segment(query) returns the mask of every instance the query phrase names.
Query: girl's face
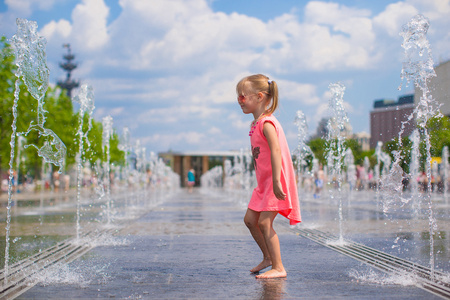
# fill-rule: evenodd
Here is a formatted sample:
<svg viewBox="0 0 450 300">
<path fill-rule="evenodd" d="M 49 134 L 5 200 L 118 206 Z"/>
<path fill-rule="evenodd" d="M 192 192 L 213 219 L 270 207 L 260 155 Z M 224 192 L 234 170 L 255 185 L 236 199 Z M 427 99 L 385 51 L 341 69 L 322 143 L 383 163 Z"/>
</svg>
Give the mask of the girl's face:
<svg viewBox="0 0 450 300">
<path fill-rule="evenodd" d="M 258 93 L 255 93 L 250 89 L 248 81 L 244 86 L 243 90 L 237 95 L 238 104 L 239 104 L 243 112 L 243 113 L 247 114 L 252 113 L 258 108 L 260 101 L 258 101 Z"/>
</svg>

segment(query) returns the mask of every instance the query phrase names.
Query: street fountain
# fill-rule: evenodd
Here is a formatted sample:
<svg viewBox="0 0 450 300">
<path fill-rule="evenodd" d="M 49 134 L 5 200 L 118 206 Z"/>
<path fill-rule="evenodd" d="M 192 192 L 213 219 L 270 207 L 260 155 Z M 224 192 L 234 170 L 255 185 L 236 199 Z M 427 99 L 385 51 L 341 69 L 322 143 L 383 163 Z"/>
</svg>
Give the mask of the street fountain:
<svg viewBox="0 0 450 300">
<path fill-rule="evenodd" d="M 414 120 L 420 128 L 421 132 L 419 136 L 425 145 L 426 155 L 425 171 L 427 178 L 427 184 L 426 191 L 421 194 L 422 200 L 427 206 L 428 216 L 429 237 L 430 241 L 429 262 L 431 273 L 431 279 L 434 280 L 435 258 L 434 239 L 437 228 L 436 219 L 434 215 L 432 199 L 431 195 L 432 191 L 432 183 L 431 144 L 428 126 L 428 121 L 432 118 L 442 116 L 439 110 L 440 105 L 432 96 L 427 83 L 429 79 L 436 76 L 431 52 L 431 48 L 427 39 L 426 35 L 430 25 L 428 19 L 421 15 L 416 15 L 406 24 L 402 28 L 400 34 L 403 38 L 402 46 L 405 51 L 405 60 L 402 67 L 401 76 L 402 80 L 406 80 L 406 84 L 413 82 L 415 87 L 420 90 L 422 94 L 412 114 L 409 118 L 407 122 Z M 392 165 L 390 173 L 382 179 L 382 183 L 383 189 L 387 190 L 385 197 L 384 211 L 387 212 L 396 200 L 406 203 L 412 199 L 403 197 L 403 189 L 402 185 L 404 176 L 401 166 L 403 155 L 400 150 L 394 152 L 394 161 Z M 401 137 L 403 133 L 404 127 L 403 125 L 399 133 L 399 149 L 402 146 Z M 413 151 L 419 157 L 420 153 L 417 148 L 417 143 L 413 143 Z M 412 195 L 413 199 L 419 195 Z"/>
<path fill-rule="evenodd" d="M 396 257 L 389 258 L 389 264 L 397 266 L 391 269 L 398 274 L 402 273 L 414 278 L 413 283 L 440 296 L 449 297 L 448 282 L 449 275 L 443 272 L 448 266 L 448 261 L 445 257 L 446 249 L 444 240 L 446 233 L 438 230 L 433 199 L 432 173 L 437 173 L 437 168 L 433 167 L 430 153 L 431 147 L 428 122 L 431 118 L 440 117 L 439 105 L 433 98 L 427 86 L 427 82 L 431 77 L 435 76 L 429 43 L 426 38 L 426 34 L 429 27 L 429 21 L 421 15 L 416 15 L 403 28 L 400 34 L 404 39 L 402 46 L 405 50 L 405 56 L 401 76 L 408 83 L 413 82 L 415 87 L 423 93 L 413 112 L 403 124 L 398 135 L 397 151 L 392 151 L 393 161 L 382 150 L 382 143 L 378 144 L 376 151 L 378 162 L 375 170 L 378 174 L 377 187 L 377 197 L 381 200 L 385 230 L 391 227 L 398 228 L 391 247 L 386 246 L 385 250 L 396 253 L 413 261 L 403 260 Z M 411 153 L 411 161 L 408 175 L 402 167 L 406 153 L 402 152 L 403 145 L 402 137 L 405 127 L 410 121 L 418 125 L 419 129 L 413 131 L 410 137 L 412 146 Z M 426 179 L 418 187 L 418 180 L 424 178 L 420 174 L 421 153 L 419 149 L 421 144 L 425 144 L 425 173 Z M 448 214 L 444 210 L 440 209 L 442 221 L 447 222 Z M 427 256 L 429 261 L 429 268 L 419 265 Z M 439 255 L 444 259 L 440 261 L 439 272 L 436 268 L 436 259 Z M 448 158 L 444 149 L 442 154 L 446 166 Z M 428 226 L 423 226 L 422 219 L 427 219 Z M 422 232 L 424 227 L 428 227 L 428 233 Z M 412 253 L 416 253 L 419 257 L 411 257 Z M 405 265 L 398 268 L 400 262 Z M 410 191 L 405 191 L 406 186 Z M 380 168 L 383 163 L 383 169 Z"/>
<path fill-rule="evenodd" d="M 450 297 L 448 249 L 448 199 L 436 209 L 442 222 L 441 232 L 437 231 L 437 221 L 432 205 L 432 196 L 431 179 L 431 160 L 428 154 L 427 159 L 425 186 L 421 190 L 417 184 L 420 168 L 420 157 L 419 144 L 425 144 L 429 154 L 430 146 L 427 123 L 430 118 L 439 115 L 438 104 L 434 102 L 426 85 L 427 80 L 434 75 L 433 64 L 430 60 L 429 46 L 424 35 L 429 25 L 427 20 L 421 16 L 415 16 L 403 29 L 402 34 L 405 38 L 403 46 L 407 52 L 407 59 L 403 65 L 402 78 L 412 82 L 422 91 L 423 95 L 412 116 L 406 122 L 418 122 L 420 128 L 410 136 L 412 146 L 410 171 L 407 175 L 401 167 L 406 154 L 399 150 L 393 152 L 393 160 L 383 149 L 383 143 L 378 143 L 375 153 L 377 161 L 373 170 L 371 170 L 368 156 L 364 160 L 364 174 L 375 174 L 369 185 L 376 187 L 376 191 L 358 190 L 349 195 L 348 206 L 345 211 L 346 221 L 342 222 L 344 213 L 340 204 L 339 211 L 340 226 L 336 226 L 334 201 L 328 202 L 323 199 L 316 199 L 304 193 L 300 197 L 303 212 L 305 211 L 303 223 L 296 227 L 297 234 L 356 259 L 384 272 L 393 279 L 389 282 L 418 286 L 439 296 Z M 327 156 L 329 174 L 333 175 L 337 188 L 330 187 L 330 199 L 335 199 L 340 186 L 339 178 L 340 162 L 345 156 L 343 142 L 339 143 L 338 125 L 343 126 L 346 120 L 344 116 L 341 122 L 328 127 L 336 133 L 331 149 L 342 151 Z M 447 182 L 448 149 L 444 149 L 442 153 L 444 178 Z M 336 99 L 342 99 L 343 86 L 334 93 Z M 381 276 L 371 282 L 383 284 L 388 281 Z M 346 241 L 342 243 L 342 225 L 345 226 Z M 343 106 L 336 106 L 336 114 L 343 112 Z M 225 171 L 239 167 L 225 164 Z M 367 280 L 367 276 L 359 276 L 355 279 Z M 231 184 L 225 186 L 225 190 L 234 188 Z M 435 256 L 440 259 L 435 268 Z M 404 191 L 406 181 L 410 190 Z M 405 122 L 398 136 L 401 138 Z M 412 50 L 420 52 L 413 55 Z M 207 175 L 213 177 L 215 172 Z M 419 59 L 410 61 L 413 57 Z"/>
<path fill-rule="evenodd" d="M 202 190 L 208 192 L 208 193 L 213 192 L 223 186 L 223 176 L 224 174 L 222 166 L 215 166 L 203 175 L 202 175 L 200 180 L 201 182 Z"/>
<path fill-rule="evenodd" d="M 123 151 L 124 153 L 125 167 L 124 165 L 122 177 L 126 180 L 125 186 L 125 190 L 129 188 L 129 184 L 128 180 L 129 176 L 129 157 L 131 148 L 130 139 L 130 132 L 128 127 L 124 127 L 123 129 L 123 133 L 121 137 L 121 140 L 119 144 L 119 150 Z M 128 205 L 129 199 L 128 194 L 129 193 L 125 192 L 125 200 Z"/>
<path fill-rule="evenodd" d="M 354 247 L 350 250 L 360 253 L 355 258 L 365 262 L 373 261 L 372 265 L 376 265 L 381 268 L 381 266 L 387 270 L 392 270 L 388 264 L 394 264 L 387 260 L 393 260 L 392 256 L 387 255 L 384 253 L 353 243 L 350 246 L 343 242 L 342 233 L 342 227 L 341 225 L 339 230 L 340 238 L 339 236 L 340 243 L 331 246 L 328 242 L 333 239 L 333 235 L 324 234 L 314 230 L 304 231 L 299 227 L 298 231 L 300 235 L 310 238 L 316 238 L 317 242 L 341 252 L 348 254 L 350 247 Z M 236 155 L 234 162 L 234 166 L 228 161 L 225 165 L 226 167 L 224 171 L 216 170 L 210 173 L 211 177 L 207 180 L 213 184 L 225 173 L 229 180 L 230 186 L 240 191 L 241 197 L 247 197 L 248 187 L 252 185 L 252 181 L 248 184 L 244 179 L 246 174 L 252 174 L 245 172 L 251 172 L 248 155 L 243 151 L 240 155 Z M 337 185 L 337 190 L 341 191 L 341 186 L 344 181 L 342 174 L 342 162 L 345 155 L 345 148 L 343 144 L 342 129 L 330 135 L 329 140 L 332 150 L 328 157 L 330 172 L 335 176 Z M 107 185 L 106 189 L 109 198 L 106 202 L 108 206 L 108 223 L 110 220 L 111 201 L 110 196 L 111 191 L 110 176 L 109 138 L 111 137 L 112 129 L 112 118 L 109 120 L 103 120 L 103 149 L 105 150 L 108 163 L 103 166 L 104 179 Z M 152 164 L 152 174 L 161 178 L 172 177 L 170 176 L 163 177 L 169 172 L 167 168 L 161 160 L 154 160 Z M 329 131 L 337 129 L 346 121 L 348 121 L 343 113 L 343 106 L 338 105 L 334 107 L 339 116 L 339 120 L 344 122 L 330 123 Z M 341 102 L 344 89 L 342 85 L 333 85 L 329 87 L 334 88 L 334 99 L 339 100 L 335 103 Z M 393 179 L 394 184 L 398 183 L 398 179 L 403 179 L 403 172 L 399 178 L 399 169 L 395 167 L 390 169 L 394 172 L 385 175 Z M 173 188 L 179 182 L 179 178 L 171 178 L 168 187 Z M 342 223 L 343 218 L 342 205 L 342 201 L 339 201 L 339 222 Z M 144 163 L 139 163 L 140 170 L 145 170 L 145 154 L 140 157 Z M 396 153 L 394 166 L 398 166 L 398 160 L 401 156 L 401 153 Z M 33 127 L 34 131 L 43 128 L 43 123 L 39 120 L 37 124 L 42 126 Z M 414 263 L 409 272 L 416 272 L 419 267 Z M 388 257 L 384 263 L 380 265 L 380 257 Z M 154 180 L 159 184 L 163 184 L 166 180 Z M 433 235 L 434 227 L 429 230 L 431 236 Z M 390 205 L 386 205 L 387 212 L 390 212 Z M 14 137 L 12 135 L 12 148 L 14 148 Z M 405 264 L 408 262 L 400 260 L 395 261 Z M 368 197 L 367 194 L 362 194 L 361 198 Z M 436 224 L 430 218 L 430 225 Z M 430 241 L 430 248 L 433 248 L 433 243 Z M 8 267 L 6 267 L 5 274 L 8 274 Z M 431 212 L 431 200 L 430 198 L 429 205 Z M 333 207 L 332 213 L 335 214 L 335 207 Z M 374 254 L 370 257 L 369 250 Z M 339 200 L 343 197 L 338 194 Z M 426 170 L 431 172 L 431 167 Z M 42 133 L 48 133 L 44 129 Z M 55 146 L 61 146 L 57 142 Z M 44 137 L 54 137 L 50 136 L 44 135 Z M 245 203 L 249 200 L 245 198 Z M 301 201 L 307 202 L 303 198 Z M 57 164 L 61 161 L 56 160 Z M 392 187 L 398 187 L 397 184 Z M 254 178 L 253 174 L 250 178 Z M 431 187 L 427 190 L 431 191 Z M 17 105 L 18 98 L 15 104 Z M 47 151 L 47 148 L 42 149 Z M 390 162 L 385 164 L 390 165 Z M 7 281 L 6 276 L 4 281 Z M 333 194 L 332 197 L 336 198 Z M 44 119 L 40 117 L 40 120 Z M 213 180 L 210 178 L 216 178 Z M 46 153 L 46 151 L 41 152 Z M 10 174 L 12 173 L 10 169 Z"/>
<path fill-rule="evenodd" d="M 362 189 L 364 190 L 366 189 L 370 189 L 370 176 L 373 176 L 373 174 L 371 174 L 370 165 L 370 161 L 368 156 L 365 156 L 364 159 L 363 167 L 362 171 L 363 171 L 360 177 Z"/>
<path fill-rule="evenodd" d="M 357 177 L 356 174 L 356 169 L 354 156 L 351 148 L 347 148 L 345 154 L 345 160 L 344 158 L 345 165 L 347 169 L 346 174 L 346 183 L 347 181 L 349 187 L 349 191 L 351 191 L 355 188 L 356 184 Z"/>
<path fill-rule="evenodd" d="M 80 90 L 78 95 L 72 99 L 80 104 L 79 115 L 79 125 L 78 129 L 77 134 L 79 138 L 78 143 L 79 150 L 76 158 L 77 162 L 77 209 L 76 232 L 76 236 L 79 240 L 81 231 L 80 224 L 80 213 L 81 199 L 82 177 L 83 156 L 85 155 L 84 151 L 84 145 L 85 141 L 89 148 L 90 144 L 88 137 L 88 133 L 92 127 L 92 115 L 95 107 L 94 104 L 94 96 L 93 89 L 90 85 L 83 84 Z M 88 127 L 86 131 L 87 132 L 83 132 L 84 118 L 86 113 L 88 117 Z"/>
<path fill-rule="evenodd" d="M 18 139 L 18 150 L 16 168 L 19 168 L 21 146 L 25 141 L 25 137 L 32 132 L 37 132 L 43 147 L 32 144 L 24 145 L 25 148 L 31 146 L 37 149 L 38 154 L 42 159 L 43 173 L 49 162 L 59 167 L 59 172 L 63 171 L 66 154 L 66 147 L 52 130 L 45 127 L 46 113 L 44 109 L 44 98 L 48 85 L 49 72 L 46 64 L 45 49 L 46 40 L 37 35 L 37 23 L 22 19 L 17 19 L 17 33 L 12 39 L 11 45 L 15 51 L 17 70 L 12 110 L 13 114 L 8 192 L 6 211 L 5 254 L 4 269 L 0 271 L 1 290 L 0 298 L 16 297 L 39 281 L 39 274 L 69 263 L 98 245 L 110 245 L 112 241 L 107 239 L 121 223 L 117 223 L 115 228 L 95 228 L 102 213 L 99 209 L 104 202 L 101 198 L 91 202 L 89 190 L 91 182 L 93 189 L 99 188 L 99 194 L 103 194 L 101 184 L 93 184 L 91 172 L 89 174 L 90 178 L 81 178 L 82 171 L 90 169 L 89 163 L 83 161 L 83 157 L 90 145 L 87 135 L 91 126 L 91 118 L 94 107 L 92 89 L 86 85 L 82 87 L 78 96 L 72 100 L 80 102 L 79 122 L 77 135 L 79 148 L 77 160 L 77 199 L 75 206 L 71 193 L 57 194 L 52 191 L 44 198 L 33 193 L 22 196 L 14 202 L 14 216 L 11 213 L 12 208 L 14 165 L 16 139 Z M 149 209 L 177 190 L 180 180 L 161 160 L 156 160 L 153 168 L 154 184 L 152 188 L 163 192 L 146 200 L 145 208 Z M 37 120 L 31 123 L 26 132 L 17 133 L 17 109 L 19 102 L 19 88 L 22 79 L 29 92 L 37 101 Z M 105 174 L 104 180 L 107 184 L 108 208 L 111 204 L 109 175 L 110 171 L 110 147 L 109 140 L 112 134 L 112 117 L 106 117 L 103 121 L 103 144 L 107 163 L 101 166 L 100 172 Z M 93 221 L 81 238 L 81 209 L 83 209 L 83 219 Z M 13 225 L 17 227 L 16 237 L 11 241 L 11 218 L 15 217 Z M 87 196 L 83 203 L 81 197 L 80 188 L 85 181 Z M 89 118 L 89 124 L 83 124 L 83 117 L 87 114 Z M 145 149 L 143 149 L 142 158 L 145 167 Z M 137 217 L 149 210 L 141 209 Z M 123 207 L 122 212 L 126 213 L 129 207 Z M 76 239 L 70 238 L 76 230 Z M 9 254 L 13 244 L 14 255 Z M 108 210 L 108 222 L 112 213 Z M 83 125 L 87 125 L 88 130 L 84 131 Z M 21 246 L 16 242 L 23 240 Z M 74 227 L 72 219 L 77 222 Z"/>
<path fill-rule="evenodd" d="M 21 157 L 21 152 L 23 149 L 25 141 L 26 143 L 26 139 L 24 136 L 20 135 L 19 134 L 18 139 L 17 153 L 16 162 L 16 167 L 17 171 L 16 172 L 16 180 L 14 181 L 16 192 L 20 191 L 19 190 L 18 183 L 19 185 L 20 173 L 20 166 L 21 158 L 24 159 L 24 157 Z"/>
<path fill-rule="evenodd" d="M 102 151 L 104 151 L 105 157 L 106 159 L 103 167 L 104 177 L 103 181 L 105 185 L 106 205 L 107 224 L 110 225 L 111 223 L 111 209 L 112 204 L 111 197 L 111 189 L 110 166 L 110 140 L 112 133 L 113 120 L 111 116 L 105 116 L 102 121 L 103 128 L 102 143 Z"/>
<path fill-rule="evenodd" d="M 146 156 L 146 148 L 142 146 L 140 140 L 137 140 L 136 143 L 135 147 L 136 159 L 136 170 L 135 170 L 137 185 L 138 189 L 140 187 L 142 188 L 144 192 L 142 194 L 142 199 L 145 199 L 146 195 L 145 194 L 145 188 L 147 180 L 146 177 L 147 177 L 146 170 L 147 161 Z"/>
<path fill-rule="evenodd" d="M 383 149 L 383 143 L 380 141 L 378 141 L 377 144 L 375 151 L 375 154 L 377 158 L 376 173 L 376 178 L 378 181 L 381 180 L 382 176 L 385 176 L 389 174 L 389 171 L 391 167 L 392 160 L 388 153 L 384 152 Z"/>
<path fill-rule="evenodd" d="M 448 163 L 449 155 L 449 150 L 448 146 L 444 146 L 442 152 L 442 161 L 443 175 L 442 180 L 444 184 L 443 187 L 443 191 L 444 195 L 445 203 L 448 204 L 448 194 L 447 196 L 449 185 L 449 161 Z"/>
<path fill-rule="evenodd" d="M 301 189 L 302 185 L 306 178 L 303 177 L 309 177 L 308 180 L 314 176 L 314 172 L 309 172 L 308 164 L 306 160 L 309 156 L 314 161 L 314 155 L 310 148 L 307 144 L 308 134 L 308 129 L 306 117 L 302 111 L 298 109 L 294 123 L 297 127 L 297 139 L 298 143 L 294 155 L 296 155 L 297 164 L 297 168 L 298 188 Z"/>
<path fill-rule="evenodd" d="M 417 216 L 420 209 L 419 192 L 418 180 L 420 173 L 420 150 L 419 152 L 420 138 L 419 131 L 415 128 L 411 136 L 412 143 L 410 169 L 410 176 L 409 174 L 410 181 L 410 187 L 412 198 L 414 211 Z"/>
<path fill-rule="evenodd" d="M 328 132 L 326 143 L 326 152 L 328 163 L 329 177 L 332 178 L 333 187 L 330 192 L 331 199 L 337 199 L 338 204 L 339 224 L 339 238 L 338 243 L 342 245 L 344 243 L 343 234 L 343 223 L 344 219 L 343 214 L 343 196 L 342 185 L 344 180 L 343 175 L 343 169 L 346 152 L 345 140 L 346 140 L 345 132 L 346 126 L 349 122 L 344 105 L 343 98 L 345 87 L 342 83 L 334 83 L 329 86 L 332 96 L 329 101 L 329 108 L 332 113 L 332 115 L 327 124 Z"/>
<path fill-rule="evenodd" d="M 19 100 L 20 81 L 22 79 L 31 95 L 38 101 L 37 108 L 37 120 L 36 124 L 31 123 L 27 131 L 23 135 L 27 136 L 30 132 L 35 130 L 39 132 L 40 138 L 44 139 L 43 147 L 39 147 L 33 144 L 26 145 L 25 147 L 32 146 L 38 150 L 38 155 L 46 161 L 58 165 L 61 171 L 63 167 L 66 150 L 65 145 L 53 131 L 44 127 L 45 123 L 44 97 L 49 84 L 49 71 L 47 67 L 45 50 L 46 40 L 37 34 L 37 23 L 22 19 L 17 19 L 17 33 L 13 37 L 11 42 L 15 52 L 17 69 L 14 95 L 12 131 L 10 144 L 11 148 L 9 167 L 9 179 L 6 230 L 5 263 L 5 284 L 8 280 L 9 264 L 10 230 L 11 214 L 12 192 L 12 184 L 14 172 L 13 164 L 14 160 L 15 141 L 17 130 L 16 124 L 17 120 L 17 108 Z"/>
</svg>

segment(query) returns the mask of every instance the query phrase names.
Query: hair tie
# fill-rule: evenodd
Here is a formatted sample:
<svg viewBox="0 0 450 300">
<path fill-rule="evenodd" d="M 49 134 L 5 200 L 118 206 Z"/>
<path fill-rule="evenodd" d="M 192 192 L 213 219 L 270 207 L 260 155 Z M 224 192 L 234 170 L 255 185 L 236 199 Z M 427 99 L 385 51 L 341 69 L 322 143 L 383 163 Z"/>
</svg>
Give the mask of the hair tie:
<svg viewBox="0 0 450 300">
<path fill-rule="evenodd" d="M 272 80 L 268 80 L 268 81 L 269 86 L 272 82 Z"/>
</svg>

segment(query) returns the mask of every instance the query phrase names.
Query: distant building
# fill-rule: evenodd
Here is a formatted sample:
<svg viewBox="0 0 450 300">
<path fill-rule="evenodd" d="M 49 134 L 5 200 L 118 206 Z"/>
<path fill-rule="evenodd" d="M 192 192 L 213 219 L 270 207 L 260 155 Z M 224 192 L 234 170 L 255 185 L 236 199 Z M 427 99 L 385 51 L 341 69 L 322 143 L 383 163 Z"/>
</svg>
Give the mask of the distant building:
<svg viewBox="0 0 450 300">
<path fill-rule="evenodd" d="M 181 185 L 186 187 L 186 182 L 187 174 L 190 169 L 194 169 L 195 173 L 195 186 L 200 186 L 200 176 L 212 168 L 218 165 L 224 166 L 223 165 L 226 159 L 234 161 L 234 157 L 240 156 L 240 151 L 206 151 L 202 152 L 198 151 L 199 152 L 169 152 L 159 153 L 158 156 L 162 158 L 165 162 L 169 164 L 173 171 L 179 175 L 181 179 Z"/>
<path fill-rule="evenodd" d="M 392 140 L 397 137 L 402 127 L 402 122 L 405 122 L 402 137 L 406 137 L 410 135 L 414 129 L 416 124 L 414 120 L 406 122 L 414 110 L 414 94 L 399 97 L 398 101 L 385 99 L 378 100 L 374 101 L 374 108 L 370 113 L 370 126 L 371 130 L 370 139 L 370 148 L 375 148 L 379 140 L 384 143 Z"/>
<path fill-rule="evenodd" d="M 428 80 L 428 87 L 433 98 L 442 105 L 440 108 L 442 114 L 450 117 L 450 60 L 437 65 L 434 69 L 437 76 L 432 78 Z M 423 95 L 422 91 L 416 87 L 415 92 L 414 98 L 414 102 L 417 104 Z"/>
<path fill-rule="evenodd" d="M 321 138 L 326 139 L 328 134 L 328 128 L 327 126 L 329 118 L 322 118 L 319 122 L 315 134 L 311 136 L 311 139 Z"/>
<path fill-rule="evenodd" d="M 311 136 L 311 140 L 319 138 L 326 139 L 328 138 L 329 132 L 330 132 L 329 127 L 330 118 L 322 118 L 319 122 L 315 134 Z M 342 136 L 349 138 L 352 136 L 352 127 L 348 121 L 347 123 L 345 123 L 342 129 L 339 133 Z M 333 124 L 330 126 L 335 126 L 338 124 Z"/>
<path fill-rule="evenodd" d="M 370 149 L 370 134 L 366 132 L 359 132 L 361 133 L 357 133 L 353 134 L 352 139 L 355 139 L 361 147 L 362 151 L 369 151 Z"/>
</svg>

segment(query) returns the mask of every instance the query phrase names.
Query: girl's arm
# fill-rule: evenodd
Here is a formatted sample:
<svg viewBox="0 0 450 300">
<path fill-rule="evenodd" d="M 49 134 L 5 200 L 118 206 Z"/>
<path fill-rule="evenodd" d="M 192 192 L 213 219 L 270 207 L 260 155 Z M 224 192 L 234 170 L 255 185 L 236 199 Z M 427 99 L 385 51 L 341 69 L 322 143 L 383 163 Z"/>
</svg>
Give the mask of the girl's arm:
<svg viewBox="0 0 450 300">
<path fill-rule="evenodd" d="M 272 176 L 273 182 L 273 191 L 278 200 L 285 200 L 286 195 L 283 191 L 280 179 L 281 175 L 281 163 L 282 161 L 281 156 L 281 152 L 280 148 L 277 134 L 274 125 L 269 122 L 265 122 L 263 126 L 263 132 L 268 142 L 271 153 Z"/>
</svg>

